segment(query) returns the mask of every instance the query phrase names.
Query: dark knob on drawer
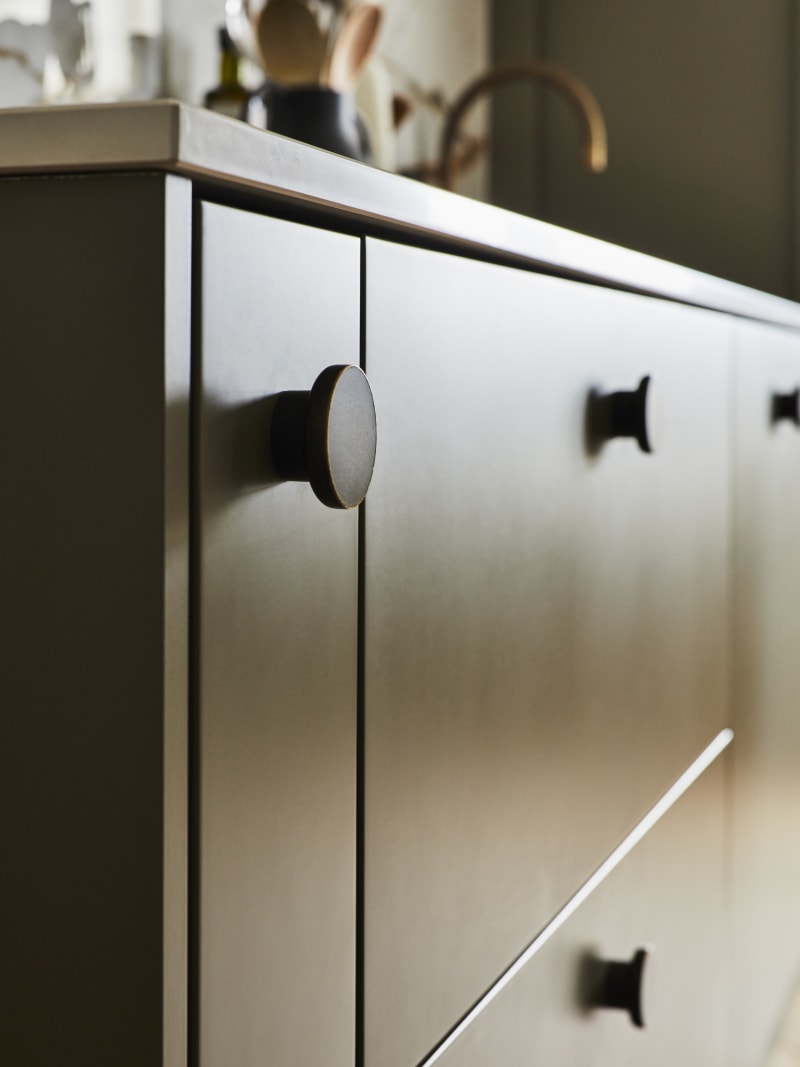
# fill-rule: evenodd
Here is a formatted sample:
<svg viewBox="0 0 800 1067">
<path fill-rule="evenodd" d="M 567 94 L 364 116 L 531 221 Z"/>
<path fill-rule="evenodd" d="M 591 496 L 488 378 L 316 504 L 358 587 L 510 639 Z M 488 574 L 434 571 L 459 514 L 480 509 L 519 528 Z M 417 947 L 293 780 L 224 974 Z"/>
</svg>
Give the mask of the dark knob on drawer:
<svg viewBox="0 0 800 1067">
<path fill-rule="evenodd" d="M 775 394 L 772 398 L 772 422 L 789 421 L 800 427 L 800 388 L 796 388 L 793 392 L 786 394 Z"/>
<path fill-rule="evenodd" d="M 593 395 L 591 399 L 590 420 L 590 436 L 595 443 L 617 438 L 634 438 L 643 452 L 653 453 L 660 444 L 661 429 L 657 391 L 650 376 L 645 376 L 634 391 L 620 391 L 604 395 Z"/>
<path fill-rule="evenodd" d="M 633 1024 L 638 1027 L 644 1027 L 643 994 L 643 977 L 645 965 L 649 954 L 647 948 L 639 948 L 629 961 L 609 961 L 596 959 L 592 959 L 592 971 L 590 1001 L 592 1007 L 624 1010 L 628 1013 Z"/>
<path fill-rule="evenodd" d="M 326 506 L 343 509 L 357 507 L 365 498 L 372 476 L 376 451 L 376 416 L 372 392 L 365 374 L 356 366 L 339 365 L 329 367 L 320 374 L 309 392 L 284 392 L 277 396 L 271 425 L 270 442 L 273 464 L 280 479 L 294 481 L 308 481 L 319 500 Z"/>
</svg>

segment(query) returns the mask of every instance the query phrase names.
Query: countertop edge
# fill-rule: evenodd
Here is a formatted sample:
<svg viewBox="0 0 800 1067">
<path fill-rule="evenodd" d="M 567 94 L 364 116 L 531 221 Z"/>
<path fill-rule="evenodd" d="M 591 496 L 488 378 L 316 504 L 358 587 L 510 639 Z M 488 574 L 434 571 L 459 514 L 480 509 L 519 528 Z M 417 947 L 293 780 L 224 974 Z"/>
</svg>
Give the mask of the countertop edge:
<svg viewBox="0 0 800 1067">
<path fill-rule="evenodd" d="M 537 220 L 390 174 L 274 134 L 268 134 L 231 119 L 173 101 L 0 110 L 0 176 L 150 169 L 161 170 L 266 198 L 321 208 L 378 232 L 403 233 L 453 251 L 461 251 L 644 294 L 794 328 L 800 327 L 800 304 Z"/>
</svg>

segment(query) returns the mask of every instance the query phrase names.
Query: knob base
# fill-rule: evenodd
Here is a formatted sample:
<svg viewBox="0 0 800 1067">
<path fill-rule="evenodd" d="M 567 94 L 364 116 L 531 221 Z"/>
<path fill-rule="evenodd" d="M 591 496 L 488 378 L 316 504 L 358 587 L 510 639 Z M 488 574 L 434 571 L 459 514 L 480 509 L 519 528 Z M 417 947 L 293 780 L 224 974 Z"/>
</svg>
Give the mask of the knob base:
<svg viewBox="0 0 800 1067">
<path fill-rule="evenodd" d="M 363 500 L 370 484 L 375 460 L 377 439 L 375 407 L 368 380 L 359 368 L 350 364 L 327 367 L 318 377 L 309 392 L 283 392 L 276 397 L 270 433 L 270 448 L 273 466 L 280 479 L 290 481 L 308 481 L 318 499 L 329 508 L 344 509 L 356 508 Z"/>
<path fill-rule="evenodd" d="M 595 454 L 600 450 L 605 442 L 618 438 L 634 439 L 642 452 L 653 453 L 660 445 L 660 418 L 657 391 L 654 387 L 652 378 L 648 375 L 642 378 L 636 390 L 601 394 L 593 390 L 588 397 L 586 416 L 586 438 L 590 453 Z"/>
<path fill-rule="evenodd" d="M 309 481 L 308 457 L 306 443 L 306 423 L 310 393 L 306 391 L 282 392 L 276 399 L 270 430 L 270 449 L 275 470 L 280 479 L 287 481 Z"/>
<path fill-rule="evenodd" d="M 645 1021 L 643 998 L 643 974 L 649 951 L 640 947 L 629 961 L 606 960 L 590 955 L 583 960 L 582 977 L 583 1001 L 588 1009 L 613 1009 L 627 1012 L 633 1025 L 644 1029 Z"/>
<path fill-rule="evenodd" d="M 783 421 L 791 422 L 796 426 L 800 426 L 800 387 L 787 394 L 773 394 L 771 405 L 771 419 L 774 424 Z"/>
</svg>

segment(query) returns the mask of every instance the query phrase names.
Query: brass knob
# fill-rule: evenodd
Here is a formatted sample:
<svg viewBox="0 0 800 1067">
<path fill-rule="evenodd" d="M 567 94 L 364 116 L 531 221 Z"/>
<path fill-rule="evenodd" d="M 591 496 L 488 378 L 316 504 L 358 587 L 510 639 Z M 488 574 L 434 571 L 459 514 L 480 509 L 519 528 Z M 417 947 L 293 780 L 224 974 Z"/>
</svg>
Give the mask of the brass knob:
<svg viewBox="0 0 800 1067">
<path fill-rule="evenodd" d="M 797 388 L 789 394 L 775 394 L 772 398 L 772 420 L 775 424 L 780 421 L 790 421 L 796 426 L 800 426 L 800 388 Z"/>
<path fill-rule="evenodd" d="M 645 1026 L 643 998 L 643 974 L 650 951 L 646 948 L 639 948 L 629 961 L 610 961 L 590 957 L 588 971 L 585 976 L 587 1007 L 622 1010 L 627 1012 L 634 1026 L 641 1028 Z"/>
<path fill-rule="evenodd" d="M 632 391 L 620 391 L 602 395 L 595 393 L 590 394 L 587 412 L 588 422 L 587 429 L 590 448 L 595 451 L 606 441 L 616 438 L 633 438 L 644 453 L 653 453 L 661 445 L 661 424 L 658 391 L 654 386 L 653 380 L 650 375 L 643 377 L 636 389 Z"/>
<path fill-rule="evenodd" d="M 356 508 L 364 499 L 372 477 L 377 444 L 375 407 L 369 381 L 357 366 L 337 365 L 322 371 L 309 392 L 283 392 L 276 399 L 270 434 L 270 445 L 273 464 L 279 477 L 288 481 L 308 481 L 319 500 L 328 507 L 341 509 Z"/>
</svg>

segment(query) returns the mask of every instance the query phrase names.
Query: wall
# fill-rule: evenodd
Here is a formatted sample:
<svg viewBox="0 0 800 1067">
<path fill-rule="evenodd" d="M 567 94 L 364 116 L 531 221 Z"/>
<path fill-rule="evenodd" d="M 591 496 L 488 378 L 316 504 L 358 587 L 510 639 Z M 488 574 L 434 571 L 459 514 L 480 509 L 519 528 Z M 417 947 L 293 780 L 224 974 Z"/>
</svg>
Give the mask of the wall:
<svg viewBox="0 0 800 1067">
<path fill-rule="evenodd" d="M 391 74 L 396 89 L 410 97 L 415 105 L 414 117 L 398 134 L 398 167 L 403 168 L 424 161 L 437 159 L 443 118 L 441 111 L 421 103 L 419 89 L 450 103 L 472 78 L 488 66 L 489 0 L 438 0 L 435 4 L 427 0 L 384 0 L 385 22 L 379 51 Z M 484 189 L 484 173 L 482 169 L 466 176 L 462 191 L 473 196 L 483 195 Z"/>
<path fill-rule="evenodd" d="M 217 27 L 224 22 L 224 2 L 220 0 L 164 0 L 163 9 L 166 61 L 165 75 L 166 79 L 165 89 L 166 95 L 192 103 L 200 103 L 204 94 L 216 81 L 218 64 Z"/>
<path fill-rule="evenodd" d="M 155 47 L 145 50 L 141 41 L 137 52 L 139 77 L 144 96 L 157 93 L 159 74 L 158 38 L 161 31 L 161 0 L 72 0 L 74 11 L 68 3 L 57 5 L 48 0 L 0 0 L 0 42 L 28 56 L 29 66 L 23 67 L 7 55 L 0 67 L 0 106 L 24 106 L 45 103 L 118 100 L 133 96 L 136 64 L 132 57 L 130 38 L 134 35 L 148 37 Z"/>
<path fill-rule="evenodd" d="M 674 0 L 668 5 L 641 4 L 640 0 L 601 0 L 593 5 L 577 0 L 494 0 L 494 62 L 541 57 L 564 64 L 589 84 L 605 112 L 609 137 L 609 172 L 598 177 L 587 174 L 580 165 L 580 136 L 574 116 L 554 93 L 514 92 L 497 100 L 492 198 L 505 206 L 631 247 L 783 295 L 798 296 L 796 194 L 797 152 L 797 16 L 791 0 Z"/>
</svg>

